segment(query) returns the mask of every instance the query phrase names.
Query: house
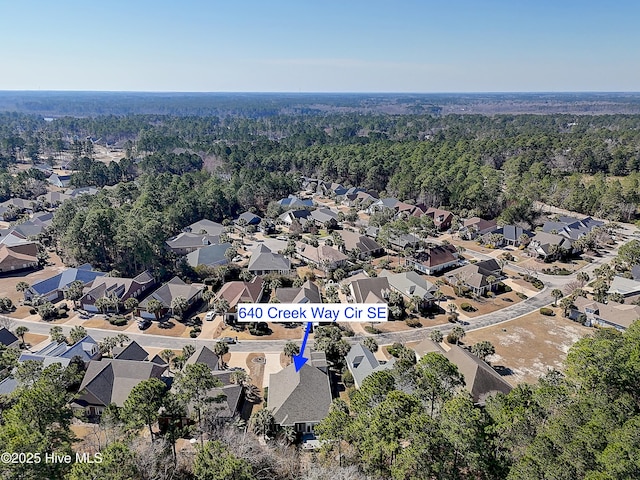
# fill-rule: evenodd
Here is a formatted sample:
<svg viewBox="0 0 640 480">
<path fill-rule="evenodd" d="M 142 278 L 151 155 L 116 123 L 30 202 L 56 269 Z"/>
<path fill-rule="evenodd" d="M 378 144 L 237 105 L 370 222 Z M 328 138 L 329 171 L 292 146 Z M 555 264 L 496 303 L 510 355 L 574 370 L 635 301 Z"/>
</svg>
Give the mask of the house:
<svg viewBox="0 0 640 480">
<path fill-rule="evenodd" d="M 165 243 L 168 249 L 177 255 L 185 255 L 203 247 L 218 244 L 220 243 L 220 235 L 211 235 L 199 233 L 189 233 L 183 232 L 170 238 Z"/>
<path fill-rule="evenodd" d="M 451 285 L 458 286 L 464 286 L 468 288 L 477 295 L 482 295 L 487 291 L 493 289 L 497 282 L 504 278 L 501 267 L 495 259 L 490 259 L 471 264 L 466 265 L 451 271 L 446 274 L 446 279 Z M 493 281 L 489 283 L 490 277 L 493 277 Z"/>
<path fill-rule="evenodd" d="M 47 178 L 48 183 L 61 188 L 65 188 L 69 186 L 71 178 L 71 175 L 60 175 L 53 173 Z"/>
<path fill-rule="evenodd" d="M 348 193 L 344 195 L 342 203 L 347 206 L 352 207 L 356 207 L 364 205 L 369 205 L 373 203 L 379 199 L 370 193 L 363 191 L 358 191 L 360 192 L 350 194 Z"/>
<path fill-rule="evenodd" d="M 0 327 L 0 343 L 6 347 L 18 346 L 20 342 L 17 336 L 12 333 L 11 331 L 4 327 Z"/>
<path fill-rule="evenodd" d="M 90 417 L 95 417 L 101 415 L 105 408 L 112 403 L 119 407 L 123 407 L 126 400 L 134 387 L 143 381 L 152 378 L 160 379 L 168 365 L 159 365 L 152 362 L 103 358 L 104 359 L 90 361 L 79 389 L 79 396 L 72 404 L 72 409 L 83 410 Z"/>
<path fill-rule="evenodd" d="M 471 395 L 474 403 L 478 406 L 484 406 L 488 398 L 498 393 L 508 394 L 512 389 L 511 385 L 502 378 L 492 367 L 482 360 L 468 351 L 456 345 L 448 345 L 448 350 L 435 343 L 429 339 L 425 339 L 414 348 L 418 360 L 428 353 L 436 353 L 442 355 L 455 365 L 464 378 L 465 385 L 464 387 Z"/>
<path fill-rule="evenodd" d="M 248 266 L 249 271 L 256 275 L 266 275 L 270 273 L 277 273 L 285 275 L 290 274 L 291 268 L 291 264 L 290 259 L 280 254 L 274 254 L 265 244 L 259 244 L 252 253 Z"/>
<path fill-rule="evenodd" d="M 418 297 L 422 299 L 422 306 L 425 307 L 432 303 L 434 299 L 433 293 L 437 290 L 437 287 L 414 271 L 399 273 L 395 274 L 387 270 L 383 270 L 378 276 L 388 278 L 389 285 L 392 289 L 397 291 L 410 300 L 414 297 Z"/>
<path fill-rule="evenodd" d="M 217 371 L 219 368 L 219 357 L 212 350 L 205 346 L 199 346 L 191 356 L 187 360 L 185 363 L 185 366 L 191 364 L 204 364 L 208 366 L 211 371 Z"/>
<path fill-rule="evenodd" d="M 477 217 L 474 217 L 467 219 L 463 222 L 463 226 L 459 232 L 460 237 L 469 240 L 475 239 L 476 237 L 491 233 L 498 229 L 496 220 L 487 220 Z"/>
<path fill-rule="evenodd" d="M 355 280 L 350 283 L 350 287 L 351 295 L 354 299 L 355 303 L 386 303 L 389 296 L 390 289 L 389 280 L 385 277 L 376 277 L 374 278 L 370 278 Z"/>
<path fill-rule="evenodd" d="M 82 195 L 95 195 L 99 193 L 100 189 L 93 187 L 83 187 L 81 188 L 73 189 L 69 189 L 64 192 L 65 194 L 70 196 L 71 198 L 75 198 Z"/>
<path fill-rule="evenodd" d="M 395 357 L 388 362 L 384 363 L 380 363 L 373 353 L 366 347 L 359 343 L 352 345 L 352 346 L 345 359 L 348 370 L 351 372 L 356 388 L 360 388 L 364 379 L 373 373 L 379 371 L 391 369 L 395 363 Z"/>
<path fill-rule="evenodd" d="M 27 351 L 23 351 L 20 356 L 19 361 L 22 362 L 29 360 L 43 361 L 45 366 L 52 363 L 60 363 L 65 367 L 76 356 L 86 363 L 100 358 L 101 356 L 99 345 L 91 336 L 87 335 L 73 345 L 69 345 L 64 342 L 51 342 L 43 348 L 35 352 Z"/>
<path fill-rule="evenodd" d="M 101 277 L 106 276 L 104 272 L 95 271 L 90 264 L 85 264 L 75 268 L 69 268 L 58 274 L 36 283 L 30 286 L 24 293 L 25 300 L 31 301 L 36 294 L 41 297 L 46 301 L 56 302 L 63 299 L 65 291 L 72 282 L 77 281 L 82 282 L 85 287 L 92 285 L 95 279 Z"/>
<path fill-rule="evenodd" d="M 313 427 L 327 416 L 332 400 L 330 381 L 327 373 L 314 365 L 316 361 L 312 358 L 306 363 L 297 372 L 293 363 L 279 372 L 269 376 L 269 391 L 267 408 L 272 411 L 275 424 L 281 427 L 293 427 L 297 432 L 306 433 L 313 432 Z"/>
<path fill-rule="evenodd" d="M 528 246 L 528 250 L 530 255 L 539 257 L 543 259 L 550 259 L 555 257 L 562 251 L 570 253 L 574 253 L 573 240 L 561 235 L 543 232 L 538 232 L 531 240 Z"/>
<path fill-rule="evenodd" d="M 514 225 L 504 225 L 504 226 L 490 233 L 484 235 L 491 235 L 492 233 L 502 235 L 502 240 L 498 246 L 503 245 L 508 245 L 518 247 L 521 243 L 521 236 L 526 235 L 529 239 L 535 235 L 532 232 L 521 227 Z"/>
<path fill-rule="evenodd" d="M 435 226 L 438 230 L 443 231 L 450 229 L 453 219 L 453 213 L 449 211 L 438 208 L 433 207 L 429 207 L 424 214 L 432 218 Z"/>
<path fill-rule="evenodd" d="M 173 298 L 182 297 L 186 299 L 188 305 L 187 310 L 194 306 L 197 301 L 201 299 L 202 293 L 204 287 L 200 285 L 187 284 L 176 276 L 149 295 L 146 299 L 141 302 L 137 308 L 138 312 L 138 316 L 148 319 L 153 319 L 160 318 L 168 313 L 171 309 Z M 160 311 L 157 315 L 148 311 L 148 304 L 151 299 L 155 299 L 161 303 L 162 307 Z"/>
<path fill-rule="evenodd" d="M 459 265 L 460 261 L 458 257 L 458 252 L 455 246 L 449 244 L 447 245 L 441 245 L 429 248 L 425 250 L 416 252 L 412 257 L 405 258 L 405 264 L 412 267 L 416 271 L 431 275 L 452 267 Z"/>
<path fill-rule="evenodd" d="M 148 352 L 143 348 L 136 342 L 132 340 L 128 345 L 123 347 L 117 346 L 112 349 L 112 354 L 114 359 L 124 360 L 143 361 L 148 360 Z M 163 361 L 162 363 L 167 363 Z"/>
<path fill-rule="evenodd" d="M 221 224 L 207 219 L 202 219 L 184 228 L 183 231 L 186 233 L 190 233 L 200 235 L 205 235 L 213 237 L 219 237 L 225 231 L 225 227 Z"/>
<path fill-rule="evenodd" d="M 375 201 L 367 208 L 367 213 L 372 214 L 378 212 L 387 211 L 391 211 L 396 212 L 396 207 L 400 201 L 395 198 L 384 198 Z"/>
<path fill-rule="evenodd" d="M 614 294 L 616 293 L 621 295 L 625 298 L 634 297 L 640 294 L 640 281 L 634 279 L 630 279 L 619 276 L 614 276 L 611 282 L 608 294 Z"/>
<path fill-rule="evenodd" d="M 640 306 L 623 304 L 611 301 L 606 304 L 594 301 L 578 296 L 573 303 L 573 307 L 569 313 L 569 317 L 573 320 L 581 320 L 579 316 L 584 315 L 583 319 L 586 326 L 591 326 L 610 327 L 622 331 L 626 330 L 632 323 L 640 318 Z"/>
<path fill-rule="evenodd" d="M 79 303 L 83 309 L 89 312 L 99 312 L 99 309 L 95 306 L 95 302 L 101 298 L 117 298 L 119 303 L 122 304 L 129 298 L 138 298 L 157 284 L 149 271 L 145 271 L 132 279 L 126 278 L 103 276 L 95 279 L 91 286 L 80 299 Z"/>
<path fill-rule="evenodd" d="M 264 291 L 264 281 L 259 275 L 249 282 L 243 281 L 233 281 L 225 283 L 217 294 L 218 299 L 224 298 L 228 304 L 229 308 L 225 314 L 225 322 L 233 323 L 237 318 L 237 305 L 240 303 L 259 303 L 263 297 Z"/>
<path fill-rule="evenodd" d="M 591 232 L 595 228 L 604 225 L 604 222 L 596 220 L 590 217 L 580 220 L 576 218 L 567 216 L 560 216 L 557 221 L 551 221 L 545 222 L 542 228 L 543 232 L 548 233 L 556 233 L 572 240 L 576 240 L 581 237 Z"/>
<path fill-rule="evenodd" d="M 347 263 L 348 257 L 337 249 L 324 245 L 320 245 L 317 247 L 300 242 L 296 242 L 296 255 L 305 262 L 314 264 L 325 272 L 332 271 L 343 266 Z"/>
<path fill-rule="evenodd" d="M 277 288 L 275 291 L 275 297 L 281 303 L 297 304 L 302 303 L 322 303 L 322 298 L 318 286 L 310 280 L 306 280 L 301 287 L 293 287 Z"/>
<path fill-rule="evenodd" d="M 301 227 L 303 231 L 307 231 L 313 222 L 313 220 L 311 217 L 311 211 L 304 209 L 297 210 L 291 210 L 284 213 L 279 216 L 278 219 L 280 222 L 290 227 L 297 222 Z"/>
<path fill-rule="evenodd" d="M 11 245 L 4 244 L 0 244 L 0 273 L 4 273 L 37 268 L 39 264 L 37 256 L 38 251 L 37 244 L 33 242 L 27 242 L 25 243 L 19 243 Z"/>
<path fill-rule="evenodd" d="M 255 226 L 259 225 L 262 220 L 261 217 L 253 213 L 247 211 L 240 214 L 236 220 L 234 221 L 236 225 L 243 227 L 244 226 L 251 225 Z"/>
<path fill-rule="evenodd" d="M 364 259 L 382 254 L 384 251 L 383 247 L 373 239 L 361 234 L 346 230 L 340 230 L 335 232 L 339 235 L 343 242 L 342 249 L 345 253 L 355 251 L 359 252 L 358 256 L 360 259 Z"/>
<path fill-rule="evenodd" d="M 38 197 L 38 200 L 42 202 L 46 205 L 48 205 L 52 207 L 56 207 L 63 203 L 64 201 L 73 198 L 69 195 L 65 194 L 61 192 L 49 192 L 45 194 Z"/>
<path fill-rule="evenodd" d="M 277 203 L 281 206 L 286 209 L 302 209 L 306 208 L 313 207 L 313 201 L 310 199 L 301 199 L 294 195 L 289 195 L 289 196 L 278 201 Z"/>
<path fill-rule="evenodd" d="M 318 226 L 323 227 L 327 227 L 332 229 L 338 227 L 338 214 L 335 212 L 327 208 L 319 208 L 310 212 L 310 217 L 315 221 Z"/>
<path fill-rule="evenodd" d="M 186 257 L 187 262 L 190 266 L 195 268 L 199 265 L 206 265 L 212 267 L 229 264 L 229 260 L 226 255 L 228 249 L 232 248 L 232 244 L 226 242 L 226 243 L 210 245 L 199 248 L 187 254 Z"/>
</svg>

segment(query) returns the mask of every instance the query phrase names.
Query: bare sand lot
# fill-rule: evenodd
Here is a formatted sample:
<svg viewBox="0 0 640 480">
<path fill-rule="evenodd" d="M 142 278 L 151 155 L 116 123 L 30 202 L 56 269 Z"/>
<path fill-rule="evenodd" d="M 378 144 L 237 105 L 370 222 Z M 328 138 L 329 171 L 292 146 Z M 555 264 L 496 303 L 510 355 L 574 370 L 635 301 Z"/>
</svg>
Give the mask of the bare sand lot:
<svg viewBox="0 0 640 480">
<path fill-rule="evenodd" d="M 558 308 L 555 316 L 549 317 L 536 312 L 501 324 L 469 332 L 463 340 L 465 345 L 472 345 L 483 340 L 488 340 L 495 346 L 496 354 L 487 358 L 498 371 L 505 372 L 504 378 L 513 385 L 524 382 L 533 383 L 550 369 L 562 369 L 568 352 L 571 346 L 582 337 L 594 332 L 593 328 L 586 327 L 561 316 Z"/>
</svg>

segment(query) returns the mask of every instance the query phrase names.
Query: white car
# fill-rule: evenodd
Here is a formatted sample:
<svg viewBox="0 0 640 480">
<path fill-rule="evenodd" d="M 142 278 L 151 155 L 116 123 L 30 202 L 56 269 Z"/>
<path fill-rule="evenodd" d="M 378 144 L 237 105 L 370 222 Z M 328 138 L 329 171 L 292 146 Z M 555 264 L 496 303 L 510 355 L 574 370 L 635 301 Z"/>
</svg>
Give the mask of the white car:
<svg viewBox="0 0 640 480">
<path fill-rule="evenodd" d="M 205 321 L 210 321 L 214 319 L 216 314 L 216 312 L 214 311 L 209 311 L 205 316 Z"/>
</svg>

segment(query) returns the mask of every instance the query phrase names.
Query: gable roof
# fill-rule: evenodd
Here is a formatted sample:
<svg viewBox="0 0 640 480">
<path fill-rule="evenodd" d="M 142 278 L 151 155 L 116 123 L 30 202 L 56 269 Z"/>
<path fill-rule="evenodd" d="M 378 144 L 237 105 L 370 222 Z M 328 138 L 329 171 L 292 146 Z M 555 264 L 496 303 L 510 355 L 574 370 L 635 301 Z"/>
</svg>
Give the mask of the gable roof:
<svg viewBox="0 0 640 480">
<path fill-rule="evenodd" d="M 261 217 L 253 213 L 246 211 L 239 215 L 235 222 L 235 223 L 239 223 L 242 219 L 243 220 L 245 221 L 247 225 L 256 225 L 260 223 L 262 219 Z"/>
<path fill-rule="evenodd" d="M 252 253 L 248 266 L 248 271 L 288 271 L 291 267 L 290 260 L 283 255 L 279 254 L 274 254 L 265 244 L 259 244 Z"/>
<path fill-rule="evenodd" d="M 480 288 L 488 285 L 487 278 L 492 275 L 497 277 L 498 279 L 501 268 L 495 259 L 490 259 L 471 264 L 469 264 L 451 271 L 446 275 L 448 279 L 451 278 L 459 279 L 469 286 L 477 288 Z"/>
<path fill-rule="evenodd" d="M 430 282 L 414 271 L 404 272 L 396 274 L 384 269 L 379 275 L 379 276 L 387 278 L 390 286 L 404 295 L 409 296 L 407 297 L 417 296 L 426 300 L 432 300 L 433 296 L 432 293 L 438 288 Z"/>
<path fill-rule="evenodd" d="M 114 347 L 112 353 L 115 359 L 124 360 L 145 361 L 148 357 L 148 352 L 141 347 L 135 340 L 130 343 L 125 347 Z"/>
<path fill-rule="evenodd" d="M 166 369 L 166 365 L 161 365 L 151 362 L 102 358 L 98 361 L 94 360 L 89 363 L 84 377 L 79 389 L 81 393 L 80 399 L 90 404 L 106 406 L 114 402 L 117 406 L 122 407 L 132 389 L 141 382 L 154 377 L 159 378 Z"/>
<path fill-rule="evenodd" d="M 301 287 L 279 288 L 275 289 L 275 297 L 282 303 L 322 303 L 322 301 L 319 289 L 317 285 L 309 280 L 307 280 Z"/>
<path fill-rule="evenodd" d="M 185 232 L 200 235 L 203 230 L 207 235 L 212 236 L 219 236 L 223 233 L 225 228 L 222 224 L 207 219 L 203 219 L 198 221 L 191 224 L 184 229 Z"/>
<path fill-rule="evenodd" d="M 327 261 L 331 263 L 346 261 L 348 257 L 338 250 L 332 247 L 325 245 L 320 245 L 317 247 L 307 244 L 301 242 L 297 242 L 296 247 L 300 256 L 319 265 L 321 265 L 323 261 Z"/>
<path fill-rule="evenodd" d="M 171 249 L 194 248 L 201 248 L 210 245 L 219 243 L 220 239 L 219 235 L 214 235 L 216 236 L 206 234 L 182 232 L 176 236 L 170 238 L 165 242 Z"/>
<path fill-rule="evenodd" d="M 248 303 L 257 303 L 260 299 L 262 295 L 264 282 L 261 276 L 257 276 L 249 282 L 241 281 L 233 281 L 225 283 L 218 292 L 217 297 L 220 298 L 225 298 L 229 304 L 231 309 L 241 302 Z"/>
<path fill-rule="evenodd" d="M 317 368 L 306 363 L 297 373 L 293 364 L 276 373 L 269 376 L 269 398 L 268 407 L 272 410 L 274 418 L 276 424 L 283 426 L 295 425 L 297 423 L 318 423 L 328 414 L 332 399 L 328 375 Z"/>
<path fill-rule="evenodd" d="M 395 358 L 384 364 L 380 363 L 372 352 L 366 347 L 359 343 L 355 343 L 350 349 L 345 359 L 348 369 L 352 373 L 356 387 L 360 386 L 365 378 L 375 372 L 390 369 L 395 363 Z"/>
<path fill-rule="evenodd" d="M 104 272 L 95 271 L 90 264 L 85 264 L 75 268 L 69 268 L 58 274 L 43 280 L 32 285 L 29 289 L 32 293 L 43 295 L 65 288 L 74 281 L 80 281 L 85 285 L 90 284 L 98 277 L 106 275 Z"/>
<path fill-rule="evenodd" d="M 24 265 L 31 265 L 38 262 L 37 255 L 37 245 L 32 242 L 20 243 L 14 245 L 0 244 L 0 271 L 4 271 L 24 268 Z"/>
<path fill-rule="evenodd" d="M 4 327 L 0 327 L 0 344 L 7 346 L 8 346 L 12 345 L 18 341 L 18 337 L 11 332 L 11 331 Z"/>
<path fill-rule="evenodd" d="M 114 295 L 119 299 L 124 300 L 135 295 L 136 291 L 141 287 L 145 290 L 156 282 L 149 271 L 146 270 L 132 279 L 127 278 L 103 276 L 95 279 L 89 290 L 85 292 L 83 296 L 80 300 L 80 304 L 96 300 L 103 297 L 107 297 Z"/>
<path fill-rule="evenodd" d="M 351 282 L 351 287 L 354 297 L 355 303 L 385 303 L 390 289 L 389 283 L 387 277 L 375 277 L 373 278 L 369 278 L 357 280 Z"/>
<path fill-rule="evenodd" d="M 372 238 L 353 232 L 345 230 L 339 230 L 338 235 L 344 240 L 344 251 L 351 251 L 357 248 L 362 254 L 368 255 L 382 250 L 382 246 Z"/>
<path fill-rule="evenodd" d="M 191 284 L 187 284 L 178 277 L 176 276 L 170 280 L 152 293 L 144 300 L 139 304 L 140 308 L 145 309 L 148 304 L 149 300 L 153 298 L 157 300 L 162 304 L 164 308 L 170 308 L 172 300 L 177 297 L 180 296 L 184 297 L 189 302 L 203 290 L 204 286 L 197 287 Z"/>
<path fill-rule="evenodd" d="M 417 252 L 413 255 L 413 260 L 427 267 L 431 267 L 431 268 L 457 261 L 458 259 L 458 253 L 456 247 L 450 244 L 448 245 L 440 245 L 428 248 L 426 250 Z"/>
<path fill-rule="evenodd" d="M 218 370 L 219 364 L 219 358 L 212 350 L 205 346 L 199 346 L 196 350 L 187 360 L 184 365 L 197 364 L 204 364 L 208 366 L 211 371 Z"/>
<path fill-rule="evenodd" d="M 187 262 L 190 266 L 195 267 L 199 265 L 207 265 L 212 266 L 228 264 L 229 262 L 225 255 L 227 250 L 233 247 L 231 243 L 226 242 L 221 244 L 204 246 L 186 255 Z"/>
</svg>

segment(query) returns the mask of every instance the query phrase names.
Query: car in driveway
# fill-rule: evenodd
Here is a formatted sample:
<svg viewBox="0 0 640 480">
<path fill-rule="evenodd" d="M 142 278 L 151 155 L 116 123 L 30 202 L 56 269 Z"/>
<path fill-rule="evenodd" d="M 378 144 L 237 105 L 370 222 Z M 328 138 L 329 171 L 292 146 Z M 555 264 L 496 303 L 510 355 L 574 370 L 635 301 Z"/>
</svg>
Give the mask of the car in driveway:
<svg viewBox="0 0 640 480">
<path fill-rule="evenodd" d="M 150 327 L 152 323 L 151 320 L 147 319 L 139 319 L 137 322 L 138 327 L 140 330 L 144 330 Z"/>
<path fill-rule="evenodd" d="M 214 311 L 209 311 L 205 316 L 205 321 L 210 321 L 214 319 L 216 314 L 216 312 Z"/>
<path fill-rule="evenodd" d="M 219 340 L 220 342 L 230 344 L 235 344 L 236 342 L 236 340 L 232 337 L 221 337 Z"/>
</svg>

